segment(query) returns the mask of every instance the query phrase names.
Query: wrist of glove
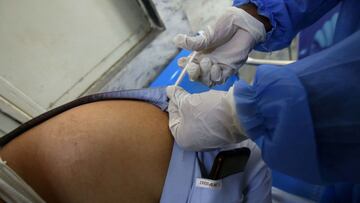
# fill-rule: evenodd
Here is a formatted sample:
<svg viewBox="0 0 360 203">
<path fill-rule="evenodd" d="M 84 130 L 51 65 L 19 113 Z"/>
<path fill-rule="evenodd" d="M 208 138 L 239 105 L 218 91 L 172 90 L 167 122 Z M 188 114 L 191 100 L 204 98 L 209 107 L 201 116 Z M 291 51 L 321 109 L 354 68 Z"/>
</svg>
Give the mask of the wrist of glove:
<svg viewBox="0 0 360 203">
<path fill-rule="evenodd" d="M 214 26 L 209 27 L 195 36 L 190 36 L 182 34 L 175 36 L 174 43 L 179 47 L 190 50 L 197 51 L 193 61 L 189 62 L 189 57 L 181 58 L 178 62 L 179 66 L 184 67 L 189 63 L 188 72 L 190 79 L 195 81 L 199 81 L 208 86 L 212 86 L 218 84 L 222 84 L 231 75 L 237 72 L 240 67 L 246 62 L 249 53 L 255 45 L 265 39 L 265 29 L 262 23 L 243 10 L 235 7 L 226 9 L 225 13 L 218 19 Z"/>
<path fill-rule="evenodd" d="M 239 142 L 247 138 L 244 134 L 236 114 L 232 88 L 229 92 L 218 91 L 212 90 L 208 92 L 197 94 L 190 94 L 181 88 L 179 87 L 171 86 L 167 88 L 167 94 L 170 100 L 168 108 L 169 116 L 169 127 L 177 143 L 184 149 L 197 151 L 207 149 L 223 147 L 229 144 Z"/>
</svg>

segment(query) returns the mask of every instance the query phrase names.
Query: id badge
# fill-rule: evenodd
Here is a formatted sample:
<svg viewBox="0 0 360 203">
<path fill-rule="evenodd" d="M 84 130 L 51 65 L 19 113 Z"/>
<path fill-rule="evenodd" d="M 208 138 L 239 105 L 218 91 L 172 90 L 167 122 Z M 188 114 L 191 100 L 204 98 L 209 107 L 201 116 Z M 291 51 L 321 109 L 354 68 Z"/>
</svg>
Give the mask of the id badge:
<svg viewBox="0 0 360 203">
<path fill-rule="evenodd" d="M 220 180 L 213 180 L 201 178 L 197 178 L 196 181 L 196 187 L 205 188 L 209 189 L 218 190 L 222 188 L 222 181 Z"/>
</svg>

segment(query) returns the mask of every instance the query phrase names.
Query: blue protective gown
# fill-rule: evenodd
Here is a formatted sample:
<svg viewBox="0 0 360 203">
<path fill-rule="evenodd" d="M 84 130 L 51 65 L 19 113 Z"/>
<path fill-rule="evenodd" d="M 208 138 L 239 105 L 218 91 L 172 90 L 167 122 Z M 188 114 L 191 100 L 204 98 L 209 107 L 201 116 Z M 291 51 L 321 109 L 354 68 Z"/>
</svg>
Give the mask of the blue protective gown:
<svg viewBox="0 0 360 203">
<path fill-rule="evenodd" d="M 250 0 L 257 5 L 259 13 L 269 18 L 273 28 L 267 35 L 266 41 L 257 46 L 257 50 L 276 50 L 288 46 L 294 36 L 302 29 L 312 24 L 328 11 L 341 2 L 341 9 L 335 32 L 334 43 L 330 48 L 292 64 L 282 68 L 269 65 L 260 66 L 257 71 L 254 84 L 250 86 L 241 80 L 235 84 L 234 97 L 239 118 L 249 136 L 258 143 L 262 151 L 264 160 L 271 168 L 312 183 L 321 184 L 329 184 L 341 182 L 354 183 L 360 183 L 360 21 L 360 3 L 356 0 L 305 0 L 301 1 L 271 0 Z M 233 5 L 238 6 L 250 2 L 247 0 L 235 0 Z"/>
</svg>

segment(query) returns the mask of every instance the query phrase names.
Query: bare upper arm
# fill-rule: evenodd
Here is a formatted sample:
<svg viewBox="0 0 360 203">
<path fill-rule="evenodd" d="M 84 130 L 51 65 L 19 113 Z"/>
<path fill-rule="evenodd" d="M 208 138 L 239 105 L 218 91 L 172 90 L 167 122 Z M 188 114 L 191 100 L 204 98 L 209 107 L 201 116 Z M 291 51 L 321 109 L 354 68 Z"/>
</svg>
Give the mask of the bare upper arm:
<svg viewBox="0 0 360 203">
<path fill-rule="evenodd" d="M 57 116 L 30 130 L 6 145 L 1 152 L 1 157 L 48 202 L 158 202 L 160 197 L 170 158 L 173 141 L 168 128 L 168 118 L 166 113 L 148 103 L 135 101 L 107 101 L 88 104 L 72 109 Z"/>
</svg>

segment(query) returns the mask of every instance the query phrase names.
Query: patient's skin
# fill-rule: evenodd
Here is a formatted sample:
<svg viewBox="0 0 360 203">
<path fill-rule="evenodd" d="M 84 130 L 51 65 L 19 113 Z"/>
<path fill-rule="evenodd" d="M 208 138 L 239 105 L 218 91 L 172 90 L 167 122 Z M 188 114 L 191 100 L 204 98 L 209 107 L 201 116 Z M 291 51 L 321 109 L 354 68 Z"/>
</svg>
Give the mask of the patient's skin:
<svg viewBox="0 0 360 203">
<path fill-rule="evenodd" d="M 121 100 L 123 101 L 106 101 L 83 105 L 63 113 L 30 130 L 12 141 L 1 150 L 0 155 L 8 164 L 14 170 L 47 202 L 61 202 L 65 203 L 78 202 L 129 202 L 133 203 L 142 202 L 159 202 L 171 155 L 173 141 L 168 126 L 168 118 L 167 114 L 151 104 L 143 102 Z"/>
</svg>

